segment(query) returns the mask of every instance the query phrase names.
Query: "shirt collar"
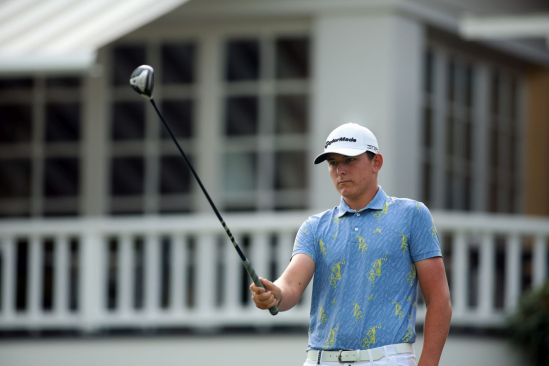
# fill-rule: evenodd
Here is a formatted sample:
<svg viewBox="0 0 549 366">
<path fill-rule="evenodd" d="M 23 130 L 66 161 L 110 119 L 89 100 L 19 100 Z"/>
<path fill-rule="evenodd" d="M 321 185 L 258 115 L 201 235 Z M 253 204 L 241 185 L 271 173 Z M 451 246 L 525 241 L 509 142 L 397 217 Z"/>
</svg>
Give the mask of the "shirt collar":
<svg viewBox="0 0 549 366">
<path fill-rule="evenodd" d="M 336 213 L 337 217 L 342 217 L 348 212 L 352 213 L 359 212 L 369 209 L 375 210 L 379 210 L 383 209 L 383 207 L 388 198 L 380 185 L 378 191 L 370 203 L 364 208 L 360 210 L 356 211 L 350 208 L 342 197 L 341 197 L 339 206 L 336 207 Z"/>
</svg>

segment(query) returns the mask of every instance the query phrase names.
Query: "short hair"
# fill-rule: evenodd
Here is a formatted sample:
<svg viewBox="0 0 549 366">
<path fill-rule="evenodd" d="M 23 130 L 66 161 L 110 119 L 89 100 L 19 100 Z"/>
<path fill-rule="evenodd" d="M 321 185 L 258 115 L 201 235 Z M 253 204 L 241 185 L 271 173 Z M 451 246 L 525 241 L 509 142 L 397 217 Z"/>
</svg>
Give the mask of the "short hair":
<svg viewBox="0 0 549 366">
<path fill-rule="evenodd" d="M 366 154 L 368 158 L 370 161 L 374 159 L 372 158 L 374 158 L 376 154 L 370 151 L 366 151 Z"/>
</svg>

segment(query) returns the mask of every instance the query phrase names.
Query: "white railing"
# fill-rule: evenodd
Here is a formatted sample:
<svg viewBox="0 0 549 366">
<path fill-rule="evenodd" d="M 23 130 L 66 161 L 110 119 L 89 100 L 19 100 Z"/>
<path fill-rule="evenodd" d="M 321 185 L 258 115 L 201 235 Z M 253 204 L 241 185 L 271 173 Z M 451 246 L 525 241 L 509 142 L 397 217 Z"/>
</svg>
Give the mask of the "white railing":
<svg viewBox="0 0 549 366">
<path fill-rule="evenodd" d="M 205 328 L 264 325 L 291 326 L 308 324 L 310 288 L 297 308 L 274 317 L 255 308 L 249 299 L 248 284 L 238 257 L 220 225 L 213 215 L 191 216 L 1 221 L 0 226 L 1 283 L 0 292 L 0 329 L 73 329 L 88 332 L 105 329 L 179 328 Z M 531 219 L 523 217 L 435 212 L 434 217 L 441 239 L 451 287 L 454 314 L 452 324 L 477 327 L 502 327 L 507 315 L 515 309 L 520 294 L 526 286 L 537 285 L 548 279 L 548 256 L 549 220 Z M 289 262 L 296 230 L 308 216 L 304 211 L 299 213 L 227 214 L 225 220 L 260 276 L 276 278 Z M 423 321 L 425 309 L 421 302 L 418 311 L 418 324 Z"/>
</svg>

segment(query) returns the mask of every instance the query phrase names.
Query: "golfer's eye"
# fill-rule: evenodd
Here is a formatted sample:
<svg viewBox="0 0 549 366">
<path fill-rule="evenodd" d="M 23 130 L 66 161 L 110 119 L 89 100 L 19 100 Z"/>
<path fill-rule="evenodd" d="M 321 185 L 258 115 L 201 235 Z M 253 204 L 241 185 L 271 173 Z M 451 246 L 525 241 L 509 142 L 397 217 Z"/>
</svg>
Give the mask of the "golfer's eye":
<svg viewBox="0 0 549 366">
<path fill-rule="evenodd" d="M 333 166 L 337 165 L 337 162 L 336 161 L 330 161 L 327 163 L 331 166 Z"/>
<path fill-rule="evenodd" d="M 351 162 L 357 159 L 353 158 L 348 158 L 347 157 L 346 162 Z"/>
</svg>

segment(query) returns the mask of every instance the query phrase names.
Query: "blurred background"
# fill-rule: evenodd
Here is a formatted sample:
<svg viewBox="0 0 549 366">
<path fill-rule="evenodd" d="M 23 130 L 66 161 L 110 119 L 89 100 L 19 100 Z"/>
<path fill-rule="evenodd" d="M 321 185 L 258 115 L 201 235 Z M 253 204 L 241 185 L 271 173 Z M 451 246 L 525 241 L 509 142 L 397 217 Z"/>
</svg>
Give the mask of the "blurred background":
<svg viewBox="0 0 549 366">
<path fill-rule="evenodd" d="M 129 76 L 136 67 L 147 63 L 155 69 L 154 97 L 234 235 L 262 278 L 277 279 L 289 262 L 296 231 L 308 216 L 339 204 L 339 198 L 324 167 L 311 164 L 332 128 L 349 121 L 365 125 L 376 134 L 385 162 L 378 181 L 389 195 L 420 200 L 431 209 L 441 240 L 453 304 L 452 326 L 441 365 L 512 365 L 525 362 L 517 343 L 509 341 L 508 316 L 517 312 L 522 296 L 549 280 L 549 4 L 544 0 L 195 0 L 0 0 L 0 365 L 217 365 L 302 365 L 306 356 L 310 288 L 296 308 L 273 317 L 254 308 L 247 288 L 250 282 L 223 230 L 150 104 L 129 88 Z M 421 353 L 424 304 L 419 301 L 416 352 Z"/>
</svg>

